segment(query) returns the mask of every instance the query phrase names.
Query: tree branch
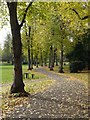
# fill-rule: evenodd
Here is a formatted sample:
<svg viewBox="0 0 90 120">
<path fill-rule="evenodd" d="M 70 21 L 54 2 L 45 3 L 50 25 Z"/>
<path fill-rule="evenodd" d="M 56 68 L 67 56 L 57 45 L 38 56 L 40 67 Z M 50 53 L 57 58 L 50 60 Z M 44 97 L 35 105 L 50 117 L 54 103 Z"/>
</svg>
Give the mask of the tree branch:
<svg viewBox="0 0 90 120">
<path fill-rule="evenodd" d="M 84 16 L 86 17 L 81 18 L 77 11 L 74 9 L 72 9 L 77 15 L 80 20 L 84 20 L 90 18 L 90 15 Z"/>
<path fill-rule="evenodd" d="M 32 3 L 31 1 L 24 12 L 23 18 L 21 23 L 20 26 L 21 27 L 22 27 L 24 22 L 25 22 L 26 15 L 29 8 L 32 4 L 34 1 L 35 0 L 32 0 Z"/>
</svg>

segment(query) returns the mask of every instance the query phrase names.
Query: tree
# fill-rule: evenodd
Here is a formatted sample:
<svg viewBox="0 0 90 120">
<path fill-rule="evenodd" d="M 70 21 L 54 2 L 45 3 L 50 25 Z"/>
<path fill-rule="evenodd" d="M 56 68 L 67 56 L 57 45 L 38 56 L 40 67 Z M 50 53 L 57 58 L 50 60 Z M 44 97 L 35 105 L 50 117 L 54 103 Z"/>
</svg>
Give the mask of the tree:
<svg viewBox="0 0 90 120">
<path fill-rule="evenodd" d="M 78 42 L 74 47 L 73 45 L 73 49 L 70 53 L 69 52 L 67 56 L 69 60 L 70 61 L 81 61 L 85 62 L 85 56 L 84 58 L 85 54 L 84 45 L 80 42 Z"/>
<path fill-rule="evenodd" d="M 45 65 L 47 60 L 49 60 L 50 46 L 52 46 L 53 47 L 52 64 L 54 67 L 55 57 L 55 53 L 54 49 L 57 48 L 57 51 L 58 59 L 60 55 L 61 57 L 59 71 L 63 72 L 63 56 L 70 51 L 72 45 L 70 44 L 76 44 L 77 40 L 78 42 L 77 36 L 79 36 L 84 33 L 84 29 L 88 28 L 86 27 L 87 21 L 85 21 L 78 19 L 78 16 L 74 14 L 73 13 L 72 9 L 76 9 L 79 13 L 81 17 L 84 13 L 84 16 L 87 16 L 87 3 L 66 3 L 53 3 L 49 2 L 51 3 L 34 3 L 27 15 L 26 22 L 27 20 L 28 25 L 33 27 L 33 32 L 34 30 L 32 37 L 33 35 L 33 52 L 34 60 L 37 61 L 37 58 L 40 64 L 42 58 L 44 63 L 45 60 Z M 70 42 L 69 38 L 73 38 L 73 43 Z M 20 9 L 20 16 L 21 14 L 22 13 Z M 30 15 L 31 11 L 33 11 L 32 14 L 31 13 Z M 40 50 L 41 48 L 42 52 L 40 52 Z M 57 60 L 57 55 L 56 58 Z M 83 8 L 84 6 L 84 10 Z M 37 47 L 38 45 L 38 49 Z"/>
<path fill-rule="evenodd" d="M 82 20 L 89 19 L 90 17 L 90 15 L 84 16 L 85 17 L 81 18 L 78 12 L 74 9 L 72 9 L 77 15 L 80 20 Z"/>
<path fill-rule="evenodd" d="M 90 29 L 88 28 L 85 33 L 81 36 L 81 40 L 84 50 L 84 59 L 85 63 L 88 68 L 89 71 L 90 69 L 90 61 L 89 63 L 90 59 L 90 54 L 89 56 L 90 52 Z M 83 50 L 82 53 L 83 55 Z"/>
<path fill-rule="evenodd" d="M 20 24 L 19 23 L 17 16 L 17 2 L 7 2 L 7 4 L 9 12 L 10 17 L 10 21 L 12 36 L 13 51 L 14 57 L 14 81 L 11 87 L 10 93 L 11 92 L 12 93 L 25 93 L 23 94 L 28 95 L 28 93 L 24 90 L 24 86 L 25 86 L 23 82 L 22 73 L 22 46 L 21 39 L 21 35 L 20 31 L 22 26 L 23 26 L 23 24 L 25 21 L 26 15 L 29 8 L 32 4 L 34 2 L 30 2 L 26 9 L 25 10 L 23 16 L 23 18 Z"/>
<path fill-rule="evenodd" d="M 12 38 L 10 34 L 7 34 L 6 39 L 4 43 L 3 53 L 2 54 L 2 61 L 7 61 L 7 63 L 9 63 L 13 61 L 12 48 Z"/>
<path fill-rule="evenodd" d="M 31 40 L 30 41 L 31 38 L 30 33 L 31 35 L 31 26 L 29 26 L 28 29 L 29 32 L 27 36 L 27 31 L 26 34 L 27 39 L 28 51 L 28 70 L 32 70 L 33 69 L 32 64 L 31 53 L 31 49 L 30 51 L 31 45 L 30 46 Z"/>
</svg>

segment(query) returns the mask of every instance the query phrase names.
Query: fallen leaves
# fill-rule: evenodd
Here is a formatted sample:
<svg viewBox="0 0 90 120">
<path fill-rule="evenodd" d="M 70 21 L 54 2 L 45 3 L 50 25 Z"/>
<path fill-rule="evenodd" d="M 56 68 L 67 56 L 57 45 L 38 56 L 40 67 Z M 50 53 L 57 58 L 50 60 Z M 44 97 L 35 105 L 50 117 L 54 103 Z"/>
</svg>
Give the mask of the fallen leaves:
<svg viewBox="0 0 90 120">
<path fill-rule="evenodd" d="M 2 110 L 2 116 L 5 118 L 6 115 L 9 114 L 14 110 L 15 110 L 16 107 L 22 107 L 27 104 L 27 109 L 31 108 L 30 107 L 30 104 L 28 104 L 28 98 L 24 97 L 17 97 L 19 96 L 18 92 L 17 94 L 10 95 L 9 92 L 6 92 L 4 91 L 4 93 L 2 93 L 2 103 L 0 107 Z M 32 93 L 30 94 L 35 94 L 39 92 L 42 92 L 47 89 L 52 85 L 53 85 L 55 81 L 51 80 L 44 80 L 37 82 L 38 81 L 34 82 L 36 81 L 32 82 L 30 80 L 27 84 L 27 82 L 25 83 L 26 85 L 25 84 L 26 88 L 25 86 L 26 91 Z M 3 87 L 3 91 L 4 90 L 7 90 L 7 89 Z M 10 86 L 8 86 L 8 90 L 9 89 Z M 17 112 L 18 113 L 19 113 L 18 109 Z"/>
<path fill-rule="evenodd" d="M 51 73 L 47 73 L 50 77 L 56 80 L 57 81 L 51 80 L 44 80 L 42 79 L 41 81 L 39 80 L 32 82 L 34 81 L 29 81 L 24 84 L 26 84 L 26 88 L 25 86 L 26 91 L 31 93 L 33 97 L 28 99 L 29 98 L 12 98 L 14 97 L 8 98 L 5 94 L 3 97 L 5 101 L 3 103 L 3 116 L 7 115 L 8 113 L 8 117 L 10 115 L 12 111 L 14 111 L 12 114 L 13 117 L 17 117 L 14 115 L 16 115 L 21 118 L 22 117 L 29 116 L 32 118 L 36 117 L 40 118 L 47 117 L 45 118 L 51 117 L 55 118 L 54 117 L 58 118 L 63 117 L 74 117 L 72 118 L 79 117 L 84 117 L 84 118 L 88 116 L 88 107 L 87 109 L 88 104 L 86 100 L 88 99 L 87 91 L 86 87 L 80 82 L 76 80 L 72 80 L 72 81 L 68 79 L 68 80 L 63 78 L 58 75 L 53 75 L 53 73 L 49 72 Z"/>
<path fill-rule="evenodd" d="M 25 103 L 27 100 L 28 102 L 28 98 L 24 97 L 17 98 L 13 97 L 15 96 L 9 97 L 9 95 L 6 95 L 8 97 L 4 97 L 5 95 L 5 93 L 3 97 L 1 109 L 2 109 L 2 116 L 5 117 L 6 115 L 11 113 L 15 108 L 15 107 L 19 107 L 17 106 L 22 107 Z M 17 110 L 17 112 L 18 112 L 18 111 Z"/>
<path fill-rule="evenodd" d="M 36 94 L 36 93 L 45 91 L 47 89 L 55 83 L 55 80 L 41 80 L 43 81 L 38 81 L 30 83 L 31 82 L 25 84 L 27 85 L 25 85 L 26 87 L 25 86 L 26 91 L 30 92 L 32 94 Z"/>
</svg>

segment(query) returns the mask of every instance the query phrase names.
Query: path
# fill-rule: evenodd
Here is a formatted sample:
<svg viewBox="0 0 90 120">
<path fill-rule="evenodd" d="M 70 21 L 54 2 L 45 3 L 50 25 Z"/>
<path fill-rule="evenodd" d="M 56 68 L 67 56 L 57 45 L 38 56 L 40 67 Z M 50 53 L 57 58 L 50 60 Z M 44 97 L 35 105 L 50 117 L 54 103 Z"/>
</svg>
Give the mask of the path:
<svg viewBox="0 0 90 120">
<path fill-rule="evenodd" d="M 56 81 L 56 83 L 51 87 L 47 90 L 42 93 L 39 93 L 29 98 L 28 103 L 29 104 L 24 104 L 24 106 L 21 106 L 17 108 L 8 115 L 8 117 L 21 118 L 55 118 L 85 118 L 81 120 L 85 120 L 88 116 L 88 98 L 87 89 L 83 83 L 77 80 L 70 80 L 65 77 L 58 75 L 52 72 L 46 71 L 45 69 L 41 68 L 34 70 L 36 71 L 45 74 L 51 79 L 57 80 Z"/>
</svg>

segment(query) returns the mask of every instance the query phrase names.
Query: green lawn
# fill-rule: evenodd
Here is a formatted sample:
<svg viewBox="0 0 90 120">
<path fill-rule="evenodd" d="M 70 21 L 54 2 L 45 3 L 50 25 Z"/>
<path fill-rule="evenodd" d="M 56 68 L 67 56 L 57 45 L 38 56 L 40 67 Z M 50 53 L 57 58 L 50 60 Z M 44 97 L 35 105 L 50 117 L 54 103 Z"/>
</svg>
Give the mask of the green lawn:
<svg viewBox="0 0 90 120">
<path fill-rule="evenodd" d="M 6 66 L 2 65 L 4 66 L 0 66 L 0 70 L 2 70 L 2 80 L 0 82 L 3 83 L 9 83 L 13 81 L 13 66 L 11 65 L 4 65 Z"/>
<path fill-rule="evenodd" d="M 7 64 L 3 64 L 1 65 L 0 66 L 0 75 L 1 73 L 0 77 L 1 75 L 0 82 L 1 83 L 3 84 L 8 83 L 12 83 L 13 81 L 14 71 L 13 67 L 14 69 L 13 65 Z M 32 69 L 32 71 L 29 71 L 29 72 L 34 74 L 34 79 L 36 79 L 45 78 L 46 76 L 42 74 L 40 74 L 36 72 L 35 73 Z M 27 65 L 23 65 L 22 69 L 23 67 L 23 73 L 27 71 L 29 70 L 27 70 L 28 66 Z M 31 79 L 31 77 L 33 76 L 29 75 L 29 79 Z M 25 78 L 24 80 L 26 80 Z"/>
</svg>

